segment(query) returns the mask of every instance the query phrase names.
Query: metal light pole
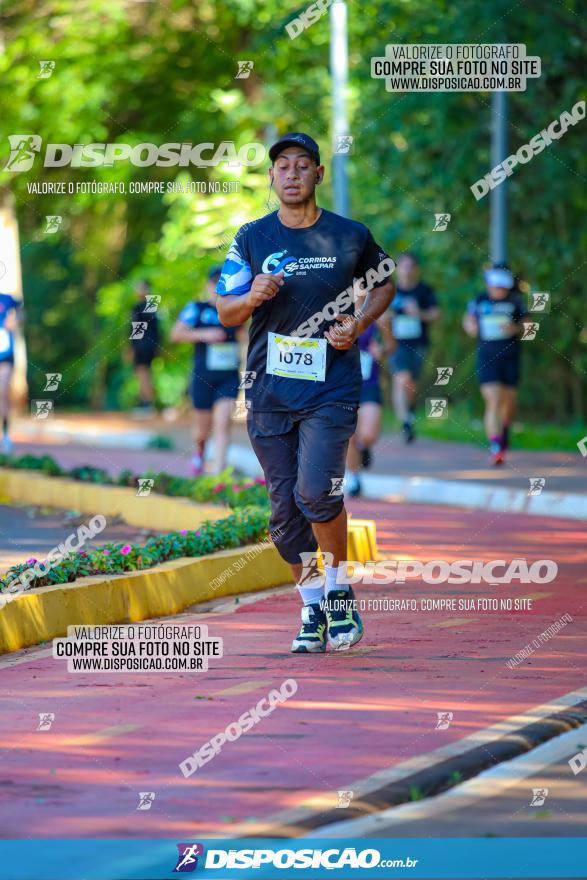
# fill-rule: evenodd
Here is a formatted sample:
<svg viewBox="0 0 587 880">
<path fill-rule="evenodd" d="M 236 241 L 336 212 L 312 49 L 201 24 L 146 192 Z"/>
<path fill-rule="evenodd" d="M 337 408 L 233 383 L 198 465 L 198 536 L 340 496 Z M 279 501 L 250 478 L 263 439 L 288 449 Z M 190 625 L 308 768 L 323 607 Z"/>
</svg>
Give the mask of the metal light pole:
<svg viewBox="0 0 587 880">
<path fill-rule="evenodd" d="M 348 76 L 347 13 L 346 3 L 342 0 L 334 0 L 330 9 L 331 38 L 330 43 L 330 66 L 332 81 L 333 104 L 332 125 L 334 144 L 334 150 L 332 167 L 333 173 L 334 207 L 335 212 L 343 216 L 348 216 L 349 210 L 347 175 L 347 167 L 348 153 L 342 152 L 340 139 L 349 135 L 346 107 L 346 92 Z"/>
<path fill-rule="evenodd" d="M 508 182 L 507 177 L 503 182 L 491 190 L 490 201 L 490 254 L 493 263 L 505 263 L 507 259 L 507 190 Z M 492 92 L 491 119 L 491 168 L 501 163 L 507 156 L 507 93 L 503 91 Z"/>
</svg>

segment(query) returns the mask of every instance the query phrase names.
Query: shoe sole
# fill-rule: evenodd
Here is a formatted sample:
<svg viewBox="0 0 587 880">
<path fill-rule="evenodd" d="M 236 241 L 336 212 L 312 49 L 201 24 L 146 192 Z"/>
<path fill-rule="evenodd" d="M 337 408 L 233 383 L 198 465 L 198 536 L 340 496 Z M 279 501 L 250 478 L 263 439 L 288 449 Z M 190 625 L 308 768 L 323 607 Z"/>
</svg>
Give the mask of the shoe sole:
<svg viewBox="0 0 587 880">
<path fill-rule="evenodd" d="M 338 642 L 328 637 L 328 643 L 334 652 L 341 652 L 349 650 L 361 640 L 364 633 L 363 628 L 361 630 L 356 638 L 351 641 L 344 638 L 344 636 L 340 636 Z"/>
<path fill-rule="evenodd" d="M 310 654 L 319 653 L 324 653 L 326 650 L 326 644 L 318 646 L 314 648 L 309 648 L 304 645 L 294 648 L 292 644 L 291 653 L 306 653 Z"/>
</svg>

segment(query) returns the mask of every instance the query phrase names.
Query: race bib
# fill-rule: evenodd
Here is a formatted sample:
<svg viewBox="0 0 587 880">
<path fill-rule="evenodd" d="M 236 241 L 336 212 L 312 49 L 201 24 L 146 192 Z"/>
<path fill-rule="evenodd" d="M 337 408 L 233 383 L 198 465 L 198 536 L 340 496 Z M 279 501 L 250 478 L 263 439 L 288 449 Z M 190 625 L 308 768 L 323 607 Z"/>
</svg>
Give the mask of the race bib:
<svg viewBox="0 0 587 880">
<path fill-rule="evenodd" d="M 11 338 L 9 332 L 4 328 L 0 328 L 0 354 L 3 354 L 9 351 L 11 347 Z"/>
<path fill-rule="evenodd" d="M 480 336 L 482 341 L 491 341 L 500 340 L 508 338 L 506 330 L 511 320 L 509 315 L 504 313 L 495 313 L 493 314 L 481 315 L 479 320 L 480 330 Z"/>
<path fill-rule="evenodd" d="M 326 362 L 326 349 L 327 343 L 325 339 L 310 338 L 305 339 L 268 332 L 267 364 L 266 369 L 268 374 L 291 378 L 325 382 Z"/>
<path fill-rule="evenodd" d="M 400 340 L 420 338 L 422 331 L 422 323 L 419 317 L 408 315 L 396 315 L 393 320 L 393 333 L 396 339 Z"/>
<path fill-rule="evenodd" d="M 362 379 L 365 381 L 369 379 L 371 375 L 373 368 L 373 356 L 369 352 L 365 351 L 360 351 L 360 358 Z"/>
<path fill-rule="evenodd" d="M 206 367 L 209 371 L 238 370 L 239 362 L 239 355 L 238 344 L 233 342 L 226 343 L 217 343 L 209 344 L 206 349 Z"/>
</svg>

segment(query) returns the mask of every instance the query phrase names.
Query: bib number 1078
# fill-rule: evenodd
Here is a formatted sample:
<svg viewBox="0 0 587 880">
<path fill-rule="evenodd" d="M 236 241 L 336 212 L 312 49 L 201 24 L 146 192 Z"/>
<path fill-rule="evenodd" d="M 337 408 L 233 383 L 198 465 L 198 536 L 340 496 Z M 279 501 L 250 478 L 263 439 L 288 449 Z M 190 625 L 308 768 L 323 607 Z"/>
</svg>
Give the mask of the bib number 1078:
<svg viewBox="0 0 587 880">
<path fill-rule="evenodd" d="M 304 353 L 297 351 L 294 352 L 290 351 L 284 351 L 280 349 L 279 354 L 279 359 L 280 363 L 289 364 L 303 364 L 307 366 L 311 366 L 313 362 L 312 354 L 309 352 Z"/>
</svg>

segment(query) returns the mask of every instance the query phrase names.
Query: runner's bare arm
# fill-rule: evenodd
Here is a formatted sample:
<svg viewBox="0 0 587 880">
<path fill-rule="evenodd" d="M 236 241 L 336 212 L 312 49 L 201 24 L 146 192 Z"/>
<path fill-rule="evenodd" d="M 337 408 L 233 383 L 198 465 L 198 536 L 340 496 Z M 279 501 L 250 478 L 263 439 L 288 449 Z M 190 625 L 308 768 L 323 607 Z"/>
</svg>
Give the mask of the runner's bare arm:
<svg viewBox="0 0 587 880">
<path fill-rule="evenodd" d="M 267 274 L 258 274 L 253 280 L 250 290 L 244 295 L 227 295 L 218 297 L 217 302 L 218 313 L 220 320 L 224 326 L 235 326 L 243 323 L 250 318 L 255 309 L 267 301 L 273 299 L 283 284 L 284 272 L 275 275 Z"/>
</svg>

